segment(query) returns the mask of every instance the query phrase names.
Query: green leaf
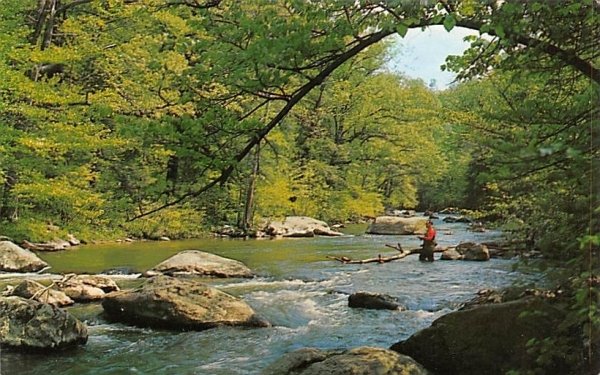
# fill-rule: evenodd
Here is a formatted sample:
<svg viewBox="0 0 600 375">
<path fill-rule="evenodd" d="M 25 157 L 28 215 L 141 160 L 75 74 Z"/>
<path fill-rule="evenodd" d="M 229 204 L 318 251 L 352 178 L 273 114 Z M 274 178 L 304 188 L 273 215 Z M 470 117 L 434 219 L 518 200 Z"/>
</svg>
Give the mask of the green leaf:
<svg viewBox="0 0 600 375">
<path fill-rule="evenodd" d="M 433 24 L 437 24 L 442 21 L 443 15 L 441 14 L 439 14 L 437 15 L 432 18 L 432 22 Z"/>
<path fill-rule="evenodd" d="M 542 9 L 543 5 L 540 3 L 536 3 L 538 2 L 531 4 L 531 9 L 535 12 L 536 12 Z"/>
<path fill-rule="evenodd" d="M 408 30 L 408 26 L 407 25 L 403 23 L 399 23 L 396 27 L 396 30 L 398 34 L 402 37 L 403 37 L 407 34 Z"/>
<path fill-rule="evenodd" d="M 496 35 L 500 37 L 500 38 L 504 38 L 506 35 L 504 29 L 505 28 L 501 25 L 496 25 L 495 28 Z"/>
<path fill-rule="evenodd" d="M 419 23 L 419 19 L 414 17 L 409 17 L 404 19 L 404 23 L 409 26 L 414 25 L 420 24 Z"/>
<path fill-rule="evenodd" d="M 444 27 L 448 32 L 452 30 L 456 24 L 456 19 L 450 14 L 448 14 L 445 18 L 443 22 Z"/>
</svg>

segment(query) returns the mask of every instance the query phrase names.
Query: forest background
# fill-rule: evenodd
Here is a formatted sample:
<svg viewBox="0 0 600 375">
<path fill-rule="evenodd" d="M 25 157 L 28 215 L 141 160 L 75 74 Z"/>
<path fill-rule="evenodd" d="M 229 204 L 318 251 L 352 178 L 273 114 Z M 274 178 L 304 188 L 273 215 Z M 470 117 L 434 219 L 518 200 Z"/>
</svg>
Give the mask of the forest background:
<svg viewBox="0 0 600 375">
<path fill-rule="evenodd" d="M 559 272 L 562 284 L 570 286 L 572 319 L 564 327 L 585 332 L 588 364 L 597 341 L 592 334 L 598 327 L 598 182 L 594 175 L 598 155 L 600 6 L 594 0 L 560 1 L 353 1 L 85 0 L 2 0 L 0 16 L 0 234 L 19 240 L 43 241 L 71 233 L 86 240 L 126 236 L 183 238 L 199 236 L 227 223 L 245 230 L 255 228 L 262 219 L 304 214 L 333 223 L 370 219 L 390 208 L 440 209 L 451 206 L 469 209 L 474 216 L 494 221 L 549 259 L 558 259 L 568 266 Z M 423 82 L 405 77 L 384 68 L 390 57 L 390 35 L 439 24 L 449 31 L 460 25 L 481 33 L 468 39 L 472 46 L 461 56 L 449 57 L 444 67 L 457 73 L 460 83 L 444 91 L 434 91 Z"/>
</svg>

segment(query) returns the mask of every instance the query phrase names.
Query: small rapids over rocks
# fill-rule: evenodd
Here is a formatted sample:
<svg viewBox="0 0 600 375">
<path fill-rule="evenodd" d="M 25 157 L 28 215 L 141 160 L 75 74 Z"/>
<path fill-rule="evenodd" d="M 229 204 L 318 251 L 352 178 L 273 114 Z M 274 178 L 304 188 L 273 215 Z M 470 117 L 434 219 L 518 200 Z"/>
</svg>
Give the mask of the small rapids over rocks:
<svg viewBox="0 0 600 375">
<path fill-rule="evenodd" d="M 285 353 L 305 347 L 325 349 L 346 349 L 361 346 L 388 347 L 430 325 L 433 320 L 457 308 L 483 288 L 499 288 L 529 277 L 512 271 L 513 260 L 495 259 L 486 262 L 438 261 L 431 263 L 419 262 L 416 255 L 384 264 L 345 264 L 327 259 L 327 255 L 346 256 L 356 260 L 380 255 L 392 255 L 396 252 L 384 245 L 400 243 L 407 249 L 418 247 L 420 241 L 414 236 L 387 236 L 365 235 L 363 227 L 345 228 L 346 236 L 272 240 L 234 240 L 210 239 L 164 243 L 147 243 L 89 246 L 70 252 L 43 254 L 42 258 L 52 266 L 51 272 L 98 273 L 102 270 L 118 267 L 129 267 L 141 273 L 181 250 L 196 249 L 239 260 L 260 276 L 250 279 L 206 279 L 210 285 L 242 299 L 274 326 L 266 328 L 222 327 L 201 331 L 176 332 L 108 323 L 101 315 L 102 309 L 98 303 L 76 306 L 68 309 L 87 324 L 89 336 L 87 345 L 68 351 L 49 354 L 25 354 L 2 350 L 0 357 L 0 373 L 34 375 L 65 374 L 256 374 Z M 446 246 L 468 241 L 478 242 L 497 240 L 502 233 L 492 231 L 478 233 L 470 232 L 464 223 L 446 223 L 435 219 L 439 246 Z M 348 295 L 360 291 L 385 294 L 396 298 L 403 310 L 377 310 L 348 308 Z M 124 288 L 139 281 L 133 278 L 124 278 L 116 280 Z"/>
</svg>

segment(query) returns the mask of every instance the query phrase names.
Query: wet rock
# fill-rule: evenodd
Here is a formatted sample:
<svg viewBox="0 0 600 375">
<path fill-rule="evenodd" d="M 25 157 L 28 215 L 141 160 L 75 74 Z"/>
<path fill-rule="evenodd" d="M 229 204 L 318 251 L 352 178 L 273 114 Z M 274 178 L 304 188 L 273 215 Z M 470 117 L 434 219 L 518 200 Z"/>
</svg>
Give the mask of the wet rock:
<svg viewBox="0 0 600 375">
<path fill-rule="evenodd" d="M 234 227 L 230 225 L 224 225 L 214 231 L 214 234 L 220 237 L 245 238 L 244 237 L 248 236 L 252 236 L 252 234 L 251 233 L 238 228 Z"/>
<path fill-rule="evenodd" d="M 444 218 L 443 221 L 447 223 L 470 223 L 473 221 L 472 220 L 464 216 L 448 216 Z"/>
<path fill-rule="evenodd" d="M 409 218 L 407 217 L 412 217 L 416 216 L 416 211 L 414 210 L 407 210 L 389 209 L 391 210 L 386 210 L 385 215 L 386 216 L 395 216 Z"/>
<path fill-rule="evenodd" d="M 411 357 L 433 372 L 441 374 L 457 374 L 472 375 L 485 373 L 491 375 L 504 374 L 511 369 L 526 369 L 535 364 L 535 358 L 528 353 L 527 342 L 533 338 L 541 339 L 551 336 L 564 317 L 564 313 L 547 302 L 538 298 L 529 298 L 503 303 L 487 304 L 447 314 L 434 321 L 430 327 L 418 332 L 406 340 L 393 345 L 391 349 Z"/>
<path fill-rule="evenodd" d="M 482 233 L 487 231 L 483 223 L 479 222 L 472 222 L 469 226 L 469 228 L 468 229 L 473 232 Z"/>
<path fill-rule="evenodd" d="M 426 369 L 411 358 L 383 348 L 365 347 L 360 347 L 348 350 L 322 350 L 314 348 L 305 348 L 286 354 L 262 371 L 262 375 L 310 375 L 359 374 L 368 375 L 372 374 L 389 375 L 424 375 L 429 373 Z"/>
<path fill-rule="evenodd" d="M 48 264 L 42 260 L 29 250 L 24 249 L 13 243 L 8 241 L 0 241 L 0 271 L 9 272 L 36 272 L 48 267 Z"/>
<path fill-rule="evenodd" d="M 349 296 L 349 307 L 354 308 L 378 309 L 397 310 L 403 309 L 396 299 L 388 295 L 365 292 L 358 292 Z"/>
<path fill-rule="evenodd" d="M 107 275 L 130 275 L 139 274 L 139 272 L 134 269 L 130 267 L 114 267 L 116 268 L 112 268 L 101 271 L 100 274 Z"/>
<path fill-rule="evenodd" d="M 67 312 L 55 306 L 15 296 L 9 297 L 0 297 L 0 346 L 26 350 L 51 350 L 83 344 L 87 342 L 88 334 L 85 325 Z"/>
<path fill-rule="evenodd" d="M 392 216 L 381 216 L 376 218 L 374 222 L 370 224 L 366 232 L 370 234 L 391 235 L 400 235 L 421 234 L 425 233 L 426 228 L 424 224 L 428 221 L 428 217 L 412 217 L 408 218 Z"/>
<path fill-rule="evenodd" d="M 560 288 L 552 290 L 535 288 L 528 288 L 521 286 L 511 286 L 500 290 L 488 289 L 483 289 L 478 291 L 475 297 L 459 306 L 459 310 L 465 310 L 477 307 L 481 305 L 503 303 L 518 300 L 532 296 L 551 301 L 560 296 L 563 292 Z"/>
<path fill-rule="evenodd" d="M 250 306 L 241 300 L 235 297 L 199 282 L 190 280 L 184 280 L 166 276 L 158 276 L 146 281 L 143 285 L 136 289 L 111 293 L 105 297 L 102 303 L 106 316 L 111 320 L 137 325 L 180 330 L 201 330 L 226 325 L 264 327 L 270 324 L 257 316 Z"/>
<path fill-rule="evenodd" d="M 239 261 L 196 250 L 188 250 L 180 252 L 144 273 L 145 276 L 167 275 L 172 276 L 188 274 L 195 275 L 219 277 L 225 278 L 234 277 L 239 277 L 248 278 L 253 277 L 252 271 L 245 265 Z"/>
<path fill-rule="evenodd" d="M 7 295 L 22 297 L 28 299 L 33 299 L 37 301 L 61 307 L 64 306 L 71 305 L 75 302 L 61 291 L 55 290 L 50 287 L 47 287 L 37 282 L 29 280 L 24 280 L 11 290 Z"/>
</svg>

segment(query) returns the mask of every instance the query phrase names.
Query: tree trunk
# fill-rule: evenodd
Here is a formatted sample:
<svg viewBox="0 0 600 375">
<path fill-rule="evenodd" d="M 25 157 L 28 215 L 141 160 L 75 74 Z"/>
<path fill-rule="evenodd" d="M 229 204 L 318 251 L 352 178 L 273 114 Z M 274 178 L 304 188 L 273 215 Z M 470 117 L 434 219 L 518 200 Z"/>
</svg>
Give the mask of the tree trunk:
<svg viewBox="0 0 600 375">
<path fill-rule="evenodd" d="M 17 220 L 18 216 L 17 206 L 15 201 L 13 201 L 13 197 L 12 192 L 14 185 L 17 179 L 16 171 L 10 169 L 6 172 L 5 181 L 2 188 L 2 199 L 0 207 L 0 221 L 6 220 L 11 221 Z"/>
<path fill-rule="evenodd" d="M 252 168 L 252 172 L 248 179 L 248 183 L 246 193 L 246 197 L 245 201 L 243 218 L 242 222 L 241 229 L 248 230 L 253 224 L 253 215 L 255 192 L 256 178 L 259 172 L 260 152 L 260 143 L 258 143 L 255 148 L 253 164 Z"/>
</svg>

